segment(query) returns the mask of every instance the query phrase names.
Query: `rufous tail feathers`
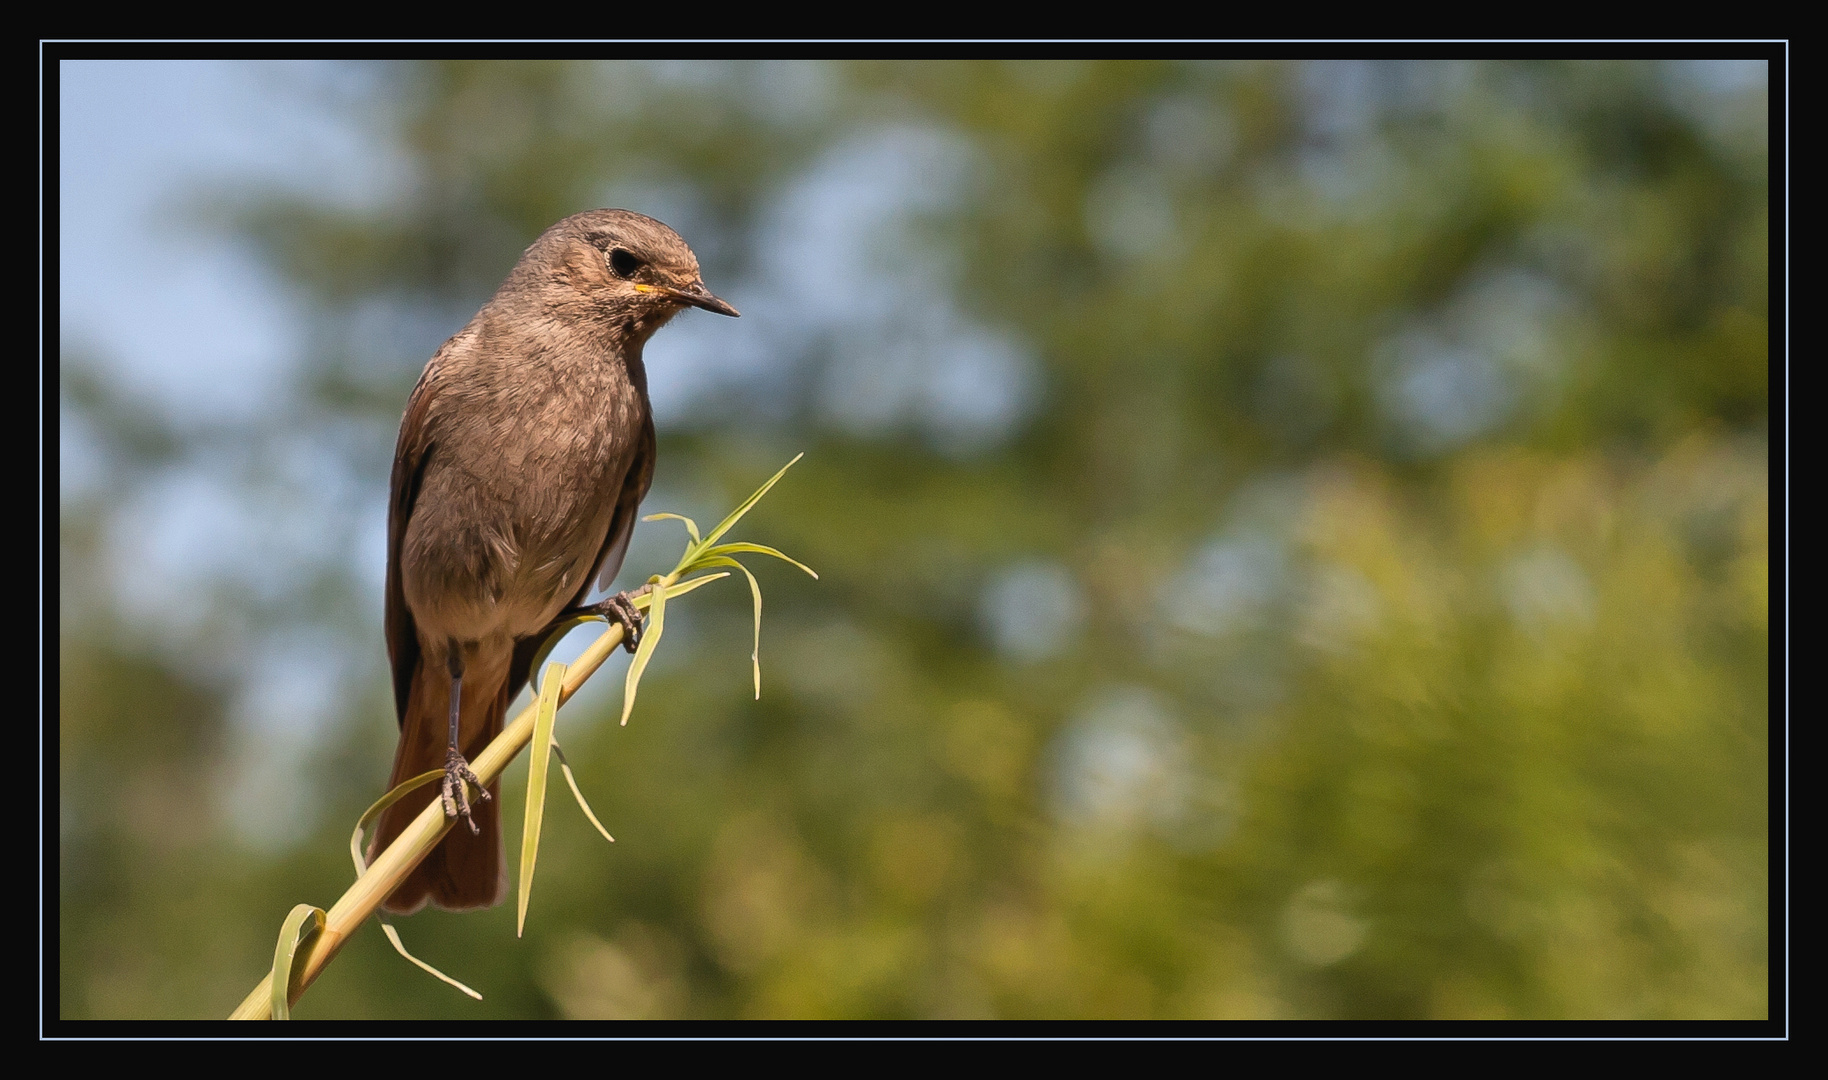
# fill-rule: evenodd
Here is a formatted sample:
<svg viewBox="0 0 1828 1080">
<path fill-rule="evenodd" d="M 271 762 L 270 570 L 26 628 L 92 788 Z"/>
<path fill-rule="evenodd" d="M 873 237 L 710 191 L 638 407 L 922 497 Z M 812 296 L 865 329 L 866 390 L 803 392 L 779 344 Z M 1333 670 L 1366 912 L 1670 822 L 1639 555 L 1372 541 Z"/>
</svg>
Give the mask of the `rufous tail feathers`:
<svg viewBox="0 0 1828 1080">
<path fill-rule="evenodd" d="M 507 885 L 498 781 L 490 786 L 490 799 L 484 801 L 471 792 L 471 816 L 481 832 L 474 834 L 459 818 L 445 836 L 383 904 L 385 911 L 409 915 L 429 902 L 441 909 L 457 911 L 491 907 L 503 899 Z M 422 773 L 445 768 L 449 732 L 446 693 L 429 685 L 433 679 L 444 680 L 442 673 L 428 673 L 422 662 L 414 674 L 388 789 Z M 440 784 L 436 779 L 410 793 L 383 812 L 368 853 L 370 861 L 390 844 L 429 803 L 439 798 Z M 463 698 L 487 710 L 484 724 L 476 727 L 473 716 L 464 718 L 461 751 L 472 762 L 501 731 L 509 698 L 505 681 L 496 693 L 479 702 L 467 686 Z"/>
</svg>

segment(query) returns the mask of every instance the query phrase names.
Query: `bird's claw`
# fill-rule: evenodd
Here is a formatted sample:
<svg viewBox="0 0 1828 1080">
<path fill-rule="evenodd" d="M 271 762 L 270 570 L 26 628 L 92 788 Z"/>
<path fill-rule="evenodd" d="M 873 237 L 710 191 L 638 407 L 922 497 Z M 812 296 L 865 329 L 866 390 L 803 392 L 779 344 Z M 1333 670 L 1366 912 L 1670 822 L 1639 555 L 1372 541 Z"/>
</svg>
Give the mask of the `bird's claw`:
<svg viewBox="0 0 1828 1080">
<path fill-rule="evenodd" d="M 635 652 L 643 633 L 642 618 L 634 603 L 634 599 L 651 591 L 652 585 L 646 585 L 635 590 L 620 592 L 607 598 L 593 606 L 594 611 L 606 619 L 622 626 L 624 630 L 623 647 L 631 654 Z"/>
<path fill-rule="evenodd" d="M 453 747 L 447 750 L 447 759 L 441 791 L 444 813 L 447 818 L 461 817 L 469 827 L 473 835 L 480 835 L 480 829 L 473 819 L 465 782 L 475 785 L 479 801 L 489 801 L 491 796 L 465 758 Z"/>
</svg>

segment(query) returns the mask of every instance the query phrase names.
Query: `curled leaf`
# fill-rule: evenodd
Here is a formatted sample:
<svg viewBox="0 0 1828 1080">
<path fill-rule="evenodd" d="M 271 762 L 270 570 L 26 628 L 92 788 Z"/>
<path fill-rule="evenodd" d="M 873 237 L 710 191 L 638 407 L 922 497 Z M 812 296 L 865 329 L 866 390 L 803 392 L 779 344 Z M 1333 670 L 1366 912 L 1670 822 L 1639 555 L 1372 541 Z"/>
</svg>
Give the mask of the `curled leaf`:
<svg viewBox="0 0 1828 1080">
<path fill-rule="evenodd" d="M 381 813 L 405 795 L 415 789 L 440 778 L 444 775 L 442 770 L 432 770 L 408 779 L 392 789 L 368 808 L 358 820 L 351 838 L 351 853 L 358 878 L 367 870 L 367 863 L 363 853 L 363 839 L 367 828 L 379 817 Z"/>
<path fill-rule="evenodd" d="M 681 515 L 663 512 L 645 516 L 642 520 L 647 521 L 656 521 L 669 519 L 678 520 L 684 523 L 695 545 L 702 542 L 698 527 L 693 519 Z"/>
<path fill-rule="evenodd" d="M 297 904 L 283 923 L 276 947 L 269 985 L 271 990 L 271 1017 L 276 1020 L 289 1020 L 289 1000 L 298 979 L 293 970 L 298 950 L 320 934 L 325 925 L 326 916 L 324 910 L 308 904 Z"/>
</svg>

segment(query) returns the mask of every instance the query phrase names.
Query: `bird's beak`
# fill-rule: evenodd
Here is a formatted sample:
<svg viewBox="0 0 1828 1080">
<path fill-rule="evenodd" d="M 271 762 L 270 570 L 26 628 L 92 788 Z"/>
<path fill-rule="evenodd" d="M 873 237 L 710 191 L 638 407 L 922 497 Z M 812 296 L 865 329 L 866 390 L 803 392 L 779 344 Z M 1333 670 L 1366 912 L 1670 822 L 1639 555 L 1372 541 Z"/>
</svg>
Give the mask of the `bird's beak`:
<svg viewBox="0 0 1828 1080">
<path fill-rule="evenodd" d="M 640 292 L 656 292 L 684 303 L 730 317 L 739 317 L 739 312 L 733 306 L 709 292 L 699 282 L 683 287 L 652 286 L 643 284 L 634 286 Z"/>
</svg>

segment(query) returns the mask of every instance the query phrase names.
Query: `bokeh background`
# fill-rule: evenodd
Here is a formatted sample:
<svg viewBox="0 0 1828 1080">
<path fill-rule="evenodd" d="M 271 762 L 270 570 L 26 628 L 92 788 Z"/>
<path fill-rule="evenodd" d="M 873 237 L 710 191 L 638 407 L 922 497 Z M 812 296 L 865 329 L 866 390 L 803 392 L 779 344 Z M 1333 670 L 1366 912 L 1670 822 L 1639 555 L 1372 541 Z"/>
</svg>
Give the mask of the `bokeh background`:
<svg viewBox="0 0 1828 1080">
<path fill-rule="evenodd" d="M 716 518 L 798 451 L 807 455 L 741 528 L 818 568 L 819 582 L 764 559 L 763 697 L 750 700 L 748 590 L 721 584 L 677 604 L 630 726 L 618 729 L 621 657 L 560 717 L 559 734 L 617 844 L 607 846 L 555 789 L 525 939 L 514 938 L 513 908 L 402 920 L 409 947 L 486 995 L 475 1003 L 401 962 L 371 924 L 298 1005 L 298 1017 L 1615 1017 L 1765 1017 L 1768 1006 L 1768 66 L 1758 60 L 1673 62 L 205 63 L 63 61 L 60 82 L 59 636 L 57 1009 L 62 1017 L 221 1017 L 259 980 L 293 903 L 329 904 L 349 882 L 348 829 L 385 783 L 395 731 L 380 632 L 386 478 L 401 407 L 420 369 L 546 225 L 579 209 L 623 205 L 675 225 L 741 320 L 686 312 L 647 349 L 662 447 L 649 510 Z M 640 526 L 622 583 L 671 568 L 684 533 L 671 521 Z M 527 768 L 517 762 L 504 787 L 514 844 Z"/>
</svg>

